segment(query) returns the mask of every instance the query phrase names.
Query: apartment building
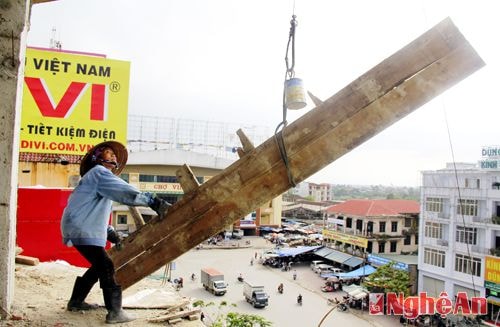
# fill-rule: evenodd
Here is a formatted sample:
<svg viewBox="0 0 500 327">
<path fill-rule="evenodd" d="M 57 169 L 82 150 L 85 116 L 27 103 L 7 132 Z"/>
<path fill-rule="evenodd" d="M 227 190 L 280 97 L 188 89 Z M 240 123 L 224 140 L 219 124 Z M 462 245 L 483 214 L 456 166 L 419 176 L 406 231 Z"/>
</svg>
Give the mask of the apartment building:
<svg viewBox="0 0 500 327">
<path fill-rule="evenodd" d="M 316 202 L 333 201 L 334 197 L 334 185 L 329 183 L 321 183 L 319 184 L 307 182 L 302 182 L 295 186 L 294 188 L 290 189 L 289 193 L 300 196 L 305 198 L 309 198 Z"/>
<path fill-rule="evenodd" d="M 327 222 L 327 227 L 323 233 L 325 241 L 333 243 L 333 247 L 340 247 L 353 252 L 363 252 L 375 254 L 408 254 L 416 251 L 418 247 L 418 231 L 420 206 L 417 201 L 407 200 L 377 200 L 355 199 L 331 206 L 327 210 L 328 217 Z"/>
<path fill-rule="evenodd" d="M 421 209 L 421 216 L 418 266 L 419 270 L 419 291 L 427 291 L 429 296 L 439 296 L 441 292 L 446 291 L 452 300 L 458 292 L 465 292 L 469 297 L 476 296 L 487 297 L 490 317 L 495 320 L 500 302 L 500 164 L 500 151 L 489 154 L 483 148 L 483 158 L 478 165 L 462 163 L 456 164 L 448 164 L 445 169 L 422 172 Z"/>
</svg>

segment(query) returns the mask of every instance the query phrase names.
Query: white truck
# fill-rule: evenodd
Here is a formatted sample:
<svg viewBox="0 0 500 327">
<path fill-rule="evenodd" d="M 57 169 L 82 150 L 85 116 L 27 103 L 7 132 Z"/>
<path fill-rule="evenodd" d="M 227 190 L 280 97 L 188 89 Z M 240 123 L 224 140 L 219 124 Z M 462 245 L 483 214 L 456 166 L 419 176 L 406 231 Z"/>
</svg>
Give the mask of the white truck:
<svg viewBox="0 0 500 327">
<path fill-rule="evenodd" d="M 268 305 L 268 300 L 269 296 L 264 292 L 264 286 L 256 284 L 252 284 L 251 282 L 245 281 L 244 284 L 243 294 L 247 302 L 253 305 L 255 308 L 260 307 L 264 307 Z"/>
<path fill-rule="evenodd" d="M 213 268 L 203 268 L 200 275 L 201 282 L 204 288 L 215 295 L 224 295 L 227 290 L 227 285 L 224 280 L 224 275 L 220 272 Z"/>
</svg>

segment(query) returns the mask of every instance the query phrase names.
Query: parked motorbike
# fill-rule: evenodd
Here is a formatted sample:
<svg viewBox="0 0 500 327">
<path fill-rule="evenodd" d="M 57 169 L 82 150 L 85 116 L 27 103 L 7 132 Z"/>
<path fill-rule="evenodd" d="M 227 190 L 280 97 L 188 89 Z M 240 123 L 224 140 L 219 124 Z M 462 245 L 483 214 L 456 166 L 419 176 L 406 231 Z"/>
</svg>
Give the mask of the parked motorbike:
<svg viewBox="0 0 500 327">
<path fill-rule="evenodd" d="M 342 302 L 338 304 L 337 307 L 338 310 L 344 312 L 348 310 L 348 307 L 346 303 L 344 302 Z"/>
</svg>

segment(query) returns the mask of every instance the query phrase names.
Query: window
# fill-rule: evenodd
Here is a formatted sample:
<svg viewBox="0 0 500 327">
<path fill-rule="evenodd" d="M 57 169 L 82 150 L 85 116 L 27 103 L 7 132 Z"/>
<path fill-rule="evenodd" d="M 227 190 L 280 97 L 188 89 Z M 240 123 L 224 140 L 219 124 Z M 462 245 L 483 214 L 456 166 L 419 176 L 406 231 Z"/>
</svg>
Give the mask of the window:
<svg viewBox="0 0 500 327">
<path fill-rule="evenodd" d="M 385 233 L 386 222 L 379 222 L 379 232 L 384 233 Z"/>
<path fill-rule="evenodd" d="M 472 245 L 476 245 L 477 243 L 477 228 L 467 227 L 461 226 L 457 226 L 456 229 L 456 242 L 464 243 Z"/>
<path fill-rule="evenodd" d="M 362 231 L 363 225 L 363 220 L 358 219 L 357 221 L 356 219 L 356 230 L 361 231 Z"/>
<path fill-rule="evenodd" d="M 390 244 L 390 252 L 393 253 L 397 251 L 397 241 L 391 241 Z"/>
<path fill-rule="evenodd" d="M 123 215 L 119 214 L 118 216 L 117 214 L 117 224 L 127 224 L 127 215 Z"/>
<path fill-rule="evenodd" d="M 443 251 L 438 250 L 429 248 L 424 248 L 424 263 L 443 268 L 445 267 L 445 252 Z"/>
<path fill-rule="evenodd" d="M 176 176 L 171 176 L 151 175 L 142 175 L 142 173 L 139 177 L 139 181 L 142 182 L 147 182 L 166 183 L 178 183 L 178 180 Z"/>
<path fill-rule="evenodd" d="M 411 245 L 411 235 L 409 234 L 407 234 L 404 239 L 404 245 Z"/>
<path fill-rule="evenodd" d="M 385 242 L 378 242 L 378 253 L 384 253 L 385 251 Z"/>
<path fill-rule="evenodd" d="M 439 198 L 429 197 L 425 199 L 425 205 L 426 211 L 434 212 L 438 212 L 438 213 L 442 212 L 443 208 L 443 198 Z"/>
<path fill-rule="evenodd" d="M 124 181 L 128 183 L 129 181 L 129 174 L 127 173 L 122 173 L 121 175 L 120 173 L 120 178 L 124 180 Z"/>
<path fill-rule="evenodd" d="M 398 230 L 398 222 L 393 222 L 395 221 L 391 222 L 391 232 L 397 232 Z"/>
<path fill-rule="evenodd" d="M 479 258 L 466 256 L 461 254 L 456 254 L 455 259 L 455 271 L 480 277 L 481 275 L 481 259 Z"/>
<path fill-rule="evenodd" d="M 425 222 L 424 233 L 425 231 L 425 237 L 428 238 L 442 239 L 442 233 L 443 231 L 442 224 L 438 223 L 430 222 Z"/>
<path fill-rule="evenodd" d="M 418 245 L 418 234 L 415 234 L 415 245 Z"/>
<path fill-rule="evenodd" d="M 465 178 L 465 188 L 474 188 L 479 189 L 480 187 L 480 179 L 476 178 Z"/>
<path fill-rule="evenodd" d="M 346 228 L 352 228 L 352 218 L 347 218 L 346 221 Z"/>
<path fill-rule="evenodd" d="M 459 204 L 457 207 L 457 214 L 464 215 L 473 216 L 477 216 L 478 208 L 478 200 L 464 199 L 459 199 Z"/>
<path fill-rule="evenodd" d="M 139 181 L 142 182 L 155 182 L 155 176 L 151 175 L 142 175 L 142 173 L 139 177 Z"/>
<path fill-rule="evenodd" d="M 404 218 L 404 227 L 409 228 L 413 227 L 412 226 L 412 218 Z"/>
</svg>

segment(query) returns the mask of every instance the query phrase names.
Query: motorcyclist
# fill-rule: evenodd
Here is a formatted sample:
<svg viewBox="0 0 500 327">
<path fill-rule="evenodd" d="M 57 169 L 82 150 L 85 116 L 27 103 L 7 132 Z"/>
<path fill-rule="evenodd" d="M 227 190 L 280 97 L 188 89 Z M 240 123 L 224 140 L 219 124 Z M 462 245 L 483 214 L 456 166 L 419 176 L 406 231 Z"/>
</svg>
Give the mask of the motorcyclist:
<svg viewBox="0 0 500 327">
<path fill-rule="evenodd" d="M 242 281 L 244 280 L 242 274 L 240 273 L 238 277 L 237 276 L 237 280 L 240 282 L 244 282 Z"/>
<path fill-rule="evenodd" d="M 184 278 L 180 277 L 179 276 L 178 283 L 179 288 L 183 288 L 183 279 Z"/>
<path fill-rule="evenodd" d="M 283 289 L 284 287 L 283 283 L 280 283 L 278 287 L 278 291 L 281 295 L 283 293 Z"/>
<path fill-rule="evenodd" d="M 297 298 L 297 303 L 301 305 L 302 305 L 302 296 L 300 293 Z"/>
</svg>

